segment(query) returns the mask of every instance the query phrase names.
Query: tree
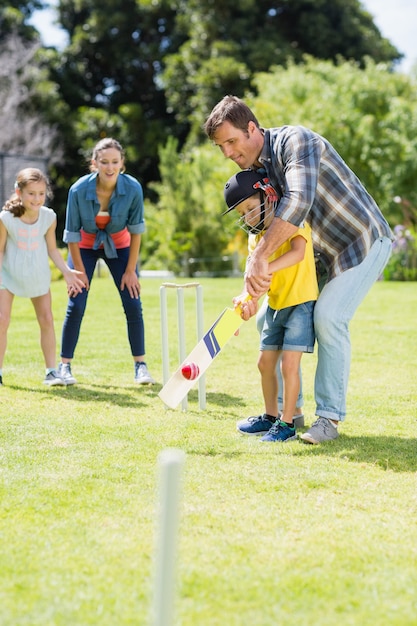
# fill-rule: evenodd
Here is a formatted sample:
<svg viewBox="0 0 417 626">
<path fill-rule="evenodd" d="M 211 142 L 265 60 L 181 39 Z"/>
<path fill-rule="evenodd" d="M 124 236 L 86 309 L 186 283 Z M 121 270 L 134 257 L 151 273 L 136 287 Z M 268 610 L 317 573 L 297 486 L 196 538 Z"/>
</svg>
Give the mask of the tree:
<svg viewBox="0 0 417 626">
<path fill-rule="evenodd" d="M 48 80 L 48 74 L 40 68 L 36 60 L 36 56 L 40 48 L 39 41 L 26 41 L 16 33 L 10 33 L 0 46 L 0 127 L 2 131 L 0 135 L 0 151 L 7 152 L 29 154 L 39 157 L 46 157 L 51 164 L 60 159 L 63 155 L 59 152 L 57 127 L 51 124 L 46 118 L 46 113 L 49 107 L 53 108 L 54 92 L 54 87 Z"/>
<path fill-rule="evenodd" d="M 354 62 L 340 62 L 336 65 L 328 61 L 319 61 L 306 56 L 303 63 L 297 66 L 292 64 L 286 69 L 279 67 L 272 68 L 270 73 L 259 73 L 254 79 L 258 95 L 253 102 L 259 121 L 266 126 L 278 126 L 282 124 L 302 124 L 311 128 L 329 139 L 365 185 L 388 218 L 394 223 L 401 217 L 401 207 L 393 200 L 397 195 L 407 198 L 413 205 L 417 205 L 417 190 L 415 184 L 417 176 L 417 81 L 405 75 L 391 72 L 389 66 L 367 59 L 363 70 Z"/>
<path fill-rule="evenodd" d="M 146 204 L 147 230 L 145 235 L 142 255 L 145 267 L 160 268 L 168 268 L 177 273 L 183 272 L 191 276 L 196 269 L 213 272 L 220 270 L 219 261 L 227 248 L 234 229 L 225 229 L 219 217 L 219 209 L 222 205 L 222 193 L 226 171 L 232 172 L 234 166 L 230 163 L 225 164 L 223 157 L 213 151 L 211 146 L 195 148 L 190 155 L 177 153 L 178 143 L 174 138 L 169 138 L 165 147 L 160 149 L 161 182 L 153 185 L 159 200 L 154 204 L 150 203 Z M 199 262 L 190 264 L 191 259 Z"/>
<path fill-rule="evenodd" d="M 129 149 L 135 159 L 132 165 L 143 183 L 158 179 L 158 147 L 164 144 L 168 135 L 176 136 L 180 146 L 202 140 L 201 123 L 214 101 L 228 92 L 243 94 L 250 86 L 254 72 L 267 71 L 272 63 L 286 63 L 289 56 L 299 63 L 305 50 L 334 59 L 337 54 L 361 60 L 365 54 L 391 62 L 400 57 L 398 51 L 381 36 L 369 15 L 362 10 L 358 0 L 299 0 L 271 3 L 266 0 L 243 0 L 237 4 L 234 0 L 78 0 L 57 0 L 59 23 L 68 33 L 70 42 L 67 48 L 50 62 L 51 79 L 59 85 L 61 97 L 72 113 L 63 120 L 62 129 L 67 160 L 65 168 L 72 173 L 80 156 L 79 138 L 72 128 L 82 125 L 81 116 L 93 109 L 99 109 L 126 122 L 122 133 L 129 137 Z M 91 125 L 89 142 L 108 129 Z"/>
<path fill-rule="evenodd" d="M 276 66 L 270 72 L 255 74 L 254 79 L 257 95 L 246 94 L 245 100 L 253 109 L 262 125 L 266 127 L 288 124 L 300 124 L 310 127 L 330 140 L 376 200 L 392 226 L 403 222 L 406 208 L 409 212 L 408 219 L 413 224 L 413 207 L 417 206 L 417 190 L 415 184 L 417 177 L 417 83 L 413 78 L 391 72 L 386 65 L 367 60 L 362 70 L 357 63 L 321 61 L 306 56 L 301 64 L 290 63 L 287 67 Z M 182 154 L 170 140 L 165 149 L 161 151 L 161 183 L 156 186 L 160 201 L 155 205 L 147 206 L 148 232 L 145 236 L 144 259 L 148 267 L 161 266 L 178 271 L 187 255 L 206 257 L 212 254 L 220 255 L 238 250 L 244 257 L 246 253 L 244 240 L 237 230 L 233 213 L 221 218 L 221 213 L 224 209 L 223 188 L 226 181 L 237 169 L 236 165 L 222 157 L 220 152 L 207 142 L 202 145 L 188 148 Z"/>
<path fill-rule="evenodd" d="M 103 136 L 115 135 L 121 140 L 127 152 L 129 171 L 140 179 L 148 197 L 155 201 L 157 187 L 148 184 L 160 178 L 159 149 L 169 137 L 174 137 L 183 153 L 203 141 L 201 126 L 212 105 L 226 93 L 256 93 L 257 85 L 254 76 L 261 71 L 269 72 L 273 64 L 289 68 L 302 62 L 306 51 L 337 63 L 337 58 L 353 58 L 363 68 L 366 54 L 391 66 L 401 55 L 380 33 L 357 0 L 281 0 L 272 4 L 266 0 L 243 0 L 237 4 L 234 0 L 101 0 L 58 0 L 58 17 L 61 25 L 69 34 L 69 44 L 64 51 L 38 48 L 32 57 L 24 78 L 27 100 L 19 106 L 19 111 L 34 119 L 35 126 L 45 122 L 49 132 L 58 133 L 60 139 L 51 143 L 50 150 L 55 159 L 51 174 L 57 186 L 56 195 L 63 213 L 68 186 L 86 169 L 86 158 L 92 145 Z M 25 24 L 34 7 L 42 6 L 42 0 L 13 0 L 0 14 L 0 28 L 10 28 L 14 24 L 25 41 L 38 41 L 35 30 Z M 188 165 L 198 170 L 195 162 Z M 66 156 L 59 162 L 60 153 Z M 195 220 L 188 225 L 195 227 Z"/>
<path fill-rule="evenodd" d="M 179 3 L 176 25 L 186 40 L 175 53 L 168 54 L 164 59 L 166 67 L 163 78 L 168 103 L 180 123 L 191 122 L 191 138 L 201 138 L 201 121 L 207 114 L 215 102 L 228 92 L 240 96 L 253 86 L 251 80 L 255 72 L 266 71 L 273 65 L 285 66 L 289 59 L 296 63 L 301 62 L 305 52 L 317 58 L 335 61 L 340 57 L 348 60 L 353 59 L 363 64 L 365 57 L 370 56 L 377 62 L 383 61 L 391 64 L 402 57 L 391 43 L 381 36 L 369 13 L 363 10 L 358 0 L 298 0 L 274 2 L 272 6 L 270 0 L 244 0 L 236 4 L 235 0 L 188 0 Z"/>
<path fill-rule="evenodd" d="M 134 159 L 132 166 L 141 180 L 146 182 L 158 178 L 157 159 L 158 145 L 165 142 L 167 133 L 174 124 L 174 117 L 167 114 L 164 91 L 158 83 L 157 78 L 164 55 L 169 52 L 175 41 L 173 27 L 174 11 L 168 2 L 139 2 L 133 0 L 80 0 L 75 3 L 71 0 L 59 0 L 58 13 L 61 25 L 69 33 L 70 43 L 62 54 L 56 56 L 51 67 L 51 78 L 60 86 L 61 96 L 71 109 L 71 117 L 66 120 L 66 138 L 69 157 L 74 164 L 79 155 L 80 137 L 72 132 L 71 127 L 82 125 L 86 111 L 92 111 L 90 121 L 94 119 L 93 109 L 105 111 L 109 117 L 118 116 L 126 122 L 122 134 L 129 137 L 129 151 Z M 100 133 L 112 131 L 93 124 L 90 128 L 89 143 L 96 141 Z"/>
<path fill-rule="evenodd" d="M 27 42 L 39 41 L 39 34 L 34 27 L 27 23 L 34 10 L 43 8 L 46 3 L 42 0 L 8 0 L 2 7 L 0 3 L 0 35 L 2 40 L 11 35 L 15 36 Z"/>
</svg>

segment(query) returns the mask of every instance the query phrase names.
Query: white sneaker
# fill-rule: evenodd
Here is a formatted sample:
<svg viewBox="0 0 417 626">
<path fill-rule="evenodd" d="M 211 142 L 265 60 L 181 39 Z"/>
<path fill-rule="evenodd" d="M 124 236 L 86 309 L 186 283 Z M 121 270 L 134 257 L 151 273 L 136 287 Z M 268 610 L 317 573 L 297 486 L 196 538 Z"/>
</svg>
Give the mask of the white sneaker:
<svg viewBox="0 0 417 626">
<path fill-rule="evenodd" d="M 56 370 L 52 370 L 54 371 L 51 371 L 46 375 L 44 380 L 44 384 L 49 385 L 47 386 L 65 385 L 65 383 L 62 379 L 59 374 Z"/>
<path fill-rule="evenodd" d="M 72 385 L 77 383 L 77 380 L 72 376 L 71 369 L 71 364 L 69 363 L 62 363 L 62 361 L 59 365 L 58 372 L 59 377 L 60 377 L 65 385 Z"/>
<path fill-rule="evenodd" d="M 155 381 L 150 374 L 148 370 L 145 362 L 135 362 L 135 377 L 134 379 L 136 383 L 143 384 L 154 384 Z"/>
</svg>

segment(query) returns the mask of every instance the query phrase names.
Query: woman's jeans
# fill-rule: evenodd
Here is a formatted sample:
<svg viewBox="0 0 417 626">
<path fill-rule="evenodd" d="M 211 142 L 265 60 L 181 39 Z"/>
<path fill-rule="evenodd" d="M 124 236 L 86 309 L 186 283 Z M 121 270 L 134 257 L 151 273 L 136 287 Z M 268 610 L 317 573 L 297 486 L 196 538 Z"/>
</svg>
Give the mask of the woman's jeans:
<svg viewBox="0 0 417 626">
<path fill-rule="evenodd" d="M 334 420 L 343 421 L 346 415 L 346 401 L 348 380 L 350 371 L 350 359 L 351 353 L 349 323 L 357 309 L 373 285 L 377 281 L 390 257 L 392 249 L 392 242 L 387 236 L 376 240 L 367 256 L 361 264 L 344 272 L 326 284 L 320 293 L 314 311 L 314 322 L 318 348 L 318 359 L 315 378 L 316 415 Z M 267 304 L 266 297 L 256 319 L 258 331 L 262 330 Z M 279 361 L 277 371 L 279 386 L 278 404 L 281 411 L 283 406 L 282 392 L 283 384 Z M 296 406 L 303 407 L 303 400 L 300 369 L 300 390 Z"/>
<path fill-rule="evenodd" d="M 120 289 L 122 277 L 126 270 L 129 254 L 129 248 L 117 249 L 118 258 L 106 258 L 104 250 L 80 249 L 81 256 L 91 288 L 91 284 L 94 272 L 98 259 L 103 259 L 108 267 L 120 296 L 127 321 L 127 330 L 132 356 L 141 356 L 145 354 L 144 327 L 141 298 L 131 298 L 127 288 Z M 69 298 L 66 314 L 63 325 L 61 345 L 61 357 L 72 359 L 79 337 L 82 320 L 85 312 L 89 292 L 84 288 L 81 293 Z M 97 322 L 105 324 L 110 322 L 104 317 Z M 70 255 L 68 261 L 69 267 L 74 268 Z"/>
<path fill-rule="evenodd" d="M 315 378 L 315 388 L 316 416 L 343 421 L 346 414 L 346 400 L 348 380 L 350 369 L 351 348 L 350 344 L 349 323 L 357 309 L 375 282 L 380 276 L 390 256 L 392 248 L 392 241 L 387 237 L 381 237 L 374 242 L 367 256 L 361 264 L 344 272 L 326 284 L 320 294 L 314 310 L 314 320 L 318 349 L 318 359 Z"/>
</svg>

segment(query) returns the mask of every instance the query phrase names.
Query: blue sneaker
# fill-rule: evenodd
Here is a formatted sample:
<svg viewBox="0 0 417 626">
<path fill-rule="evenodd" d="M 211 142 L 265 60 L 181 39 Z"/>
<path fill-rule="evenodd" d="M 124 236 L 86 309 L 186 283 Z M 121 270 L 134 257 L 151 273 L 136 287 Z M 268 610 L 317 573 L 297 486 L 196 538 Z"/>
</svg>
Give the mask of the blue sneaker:
<svg viewBox="0 0 417 626">
<path fill-rule="evenodd" d="M 267 433 L 271 428 L 274 424 L 274 422 L 266 418 L 265 414 L 257 416 L 252 416 L 244 420 L 242 420 L 237 423 L 237 429 L 240 433 L 248 435 L 259 435 Z"/>
<path fill-rule="evenodd" d="M 261 439 L 261 441 L 276 442 L 283 442 L 297 439 L 296 431 L 295 426 L 290 427 L 288 424 L 280 420 L 279 419 Z"/>
</svg>

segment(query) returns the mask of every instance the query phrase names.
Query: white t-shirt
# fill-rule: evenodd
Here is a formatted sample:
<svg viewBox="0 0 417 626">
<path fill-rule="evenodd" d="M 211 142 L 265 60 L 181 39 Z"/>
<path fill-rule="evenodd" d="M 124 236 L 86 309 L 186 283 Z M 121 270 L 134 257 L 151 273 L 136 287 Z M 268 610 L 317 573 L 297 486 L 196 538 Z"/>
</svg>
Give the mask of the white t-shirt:
<svg viewBox="0 0 417 626">
<path fill-rule="evenodd" d="M 50 290 L 51 274 L 48 258 L 47 246 L 45 236 L 48 230 L 56 219 L 56 214 L 52 209 L 42 206 L 39 212 L 39 219 L 31 225 L 26 223 L 6 210 L 0 211 L 0 217 L 8 233 L 3 260 L 1 276 L 1 287 L 5 288 L 15 295 L 26 297 L 37 297 L 45 294 Z"/>
</svg>

